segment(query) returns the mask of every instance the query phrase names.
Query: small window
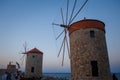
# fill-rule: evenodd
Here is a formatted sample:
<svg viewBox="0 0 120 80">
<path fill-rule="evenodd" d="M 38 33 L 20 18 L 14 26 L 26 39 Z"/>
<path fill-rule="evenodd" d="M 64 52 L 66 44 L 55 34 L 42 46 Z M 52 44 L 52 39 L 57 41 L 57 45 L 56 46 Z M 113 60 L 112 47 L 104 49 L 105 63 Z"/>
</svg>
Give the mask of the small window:
<svg viewBox="0 0 120 80">
<path fill-rule="evenodd" d="M 95 37 L 95 33 L 92 29 L 90 32 L 90 37 L 93 38 Z"/>
<path fill-rule="evenodd" d="M 34 67 L 31 67 L 31 72 L 34 73 Z"/>
<path fill-rule="evenodd" d="M 32 57 L 34 58 L 36 56 L 33 55 Z"/>
<path fill-rule="evenodd" d="M 91 61 L 92 72 L 92 76 L 97 77 L 98 75 L 98 65 L 97 61 Z"/>
</svg>

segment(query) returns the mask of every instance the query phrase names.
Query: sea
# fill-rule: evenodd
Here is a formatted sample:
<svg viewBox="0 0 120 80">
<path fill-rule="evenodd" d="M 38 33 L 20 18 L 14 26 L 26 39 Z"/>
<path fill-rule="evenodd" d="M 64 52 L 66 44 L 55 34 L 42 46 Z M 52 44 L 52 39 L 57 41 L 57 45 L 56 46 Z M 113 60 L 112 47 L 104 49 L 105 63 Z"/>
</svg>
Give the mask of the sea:
<svg viewBox="0 0 120 80">
<path fill-rule="evenodd" d="M 46 76 L 50 76 L 60 78 L 68 78 L 66 79 L 70 80 L 70 73 L 45 73 L 42 75 Z M 120 73 L 112 73 L 115 74 L 118 80 L 120 80 Z"/>
<path fill-rule="evenodd" d="M 63 78 L 67 78 L 65 79 L 70 80 L 70 73 L 43 73 L 43 76 L 51 76 L 49 77 L 53 76 L 51 77 Z M 114 73 L 118 79 L 119 80 L 120 80 L 120 73 Z M 1 80 L 1 74 L 0 76 L 0 80 Z"/>
<path fill-rule="evenodd" d="M 65 79 L 70 80 L 70 73 L 43 73 L 43 76 L 50 76 L 58 78 L 67 78 Z"/>
</svg>

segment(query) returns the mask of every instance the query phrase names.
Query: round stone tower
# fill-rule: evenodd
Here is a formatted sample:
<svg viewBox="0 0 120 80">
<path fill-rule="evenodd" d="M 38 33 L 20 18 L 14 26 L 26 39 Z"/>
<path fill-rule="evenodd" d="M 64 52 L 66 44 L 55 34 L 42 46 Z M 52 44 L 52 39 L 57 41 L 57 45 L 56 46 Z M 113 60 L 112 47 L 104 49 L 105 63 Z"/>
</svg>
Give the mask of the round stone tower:
<svg viewBox="0 0 120 80">
<path fill-rule="evenodd" d="M 102 22 L 98 20 L 89 19 L 85 19 L 74 23 L 70 25 L 69 31 L 70 41 L 70 53 L 71 71 L 71 80 L 110 80 L 111 78 L 111 76 L 109 64 L 108 53 L 106 44 L 105 33 L 105 24 Z"/>
<path fill-rule="evenodd" d="M 43 52 L 40 51 L 36 48 L 33 49 L 25 53 L 27 56 L 26 60 L 25 73 L 25 78 L 34 78 L 32 77 L 37 78 L 41 78 L 42 76 L 42 66 L 43 56 Z"/>
</svg>

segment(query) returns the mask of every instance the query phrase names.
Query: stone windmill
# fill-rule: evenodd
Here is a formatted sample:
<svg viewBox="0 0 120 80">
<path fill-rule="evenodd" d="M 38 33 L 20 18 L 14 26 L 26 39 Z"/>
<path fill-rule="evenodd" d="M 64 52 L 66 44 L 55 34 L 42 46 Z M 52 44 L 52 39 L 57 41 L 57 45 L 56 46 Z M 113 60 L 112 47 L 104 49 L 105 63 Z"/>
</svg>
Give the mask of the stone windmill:
<svg viewBox="0 0 120 80">
<path fill-rule="evenodd" d="M 57 38 L 59 38 L 62 34 L 63 32 L 65 33 L 64 36 L 62 44 L 58 55 L 60 54 L 61 50 L 63 50 L 63 59 L 64 61 L 65 45 L 67 45 L 67 49 L 69 54 L 69 48 L 67 38 L 66 39 L 67 33 L 69 34 L 70 50 L 70 55 L 71 73 L 71 80 L 109 80 L 111 79 L 111 75 L 110 71 L 108 55 L 106 43 L 105 34 L 105 25 L 102 21 L 91 19 L 86 19 L 75 22 L 73 22 L 73 21 L 79 13 L 83 8 L 87 2 L 89 0 L 86 0 L 84 4 L 82 6 L 74 16 L 73 15 L 77 0 L 75 0 L 72 11 L 69 21 L 67 21 L 68 13 L 69 0 L 67 0 L 67 7 L 66 18 L 66 22 L 64 25 L 64 21 L 63 12 L 61 8 L 61 12 L 63 24 L 59 25 L 60 26 L 64 28 L 64 30 Z M 59 24 L 55 24 L 53 25 L 57 25 Z M 63 49 L 61 49 L 62 47 Z"/>
<path fill-rule="evenodd" d="M 22 46 L 24 46 L 24 52 L 21 54 L 24 54 L 22 58 L 23 60 L 25 56 L 26 59 L 25 60 L 26 65 L 25 63 L 25 78 L 41 78 L 42 76 L 42 71 L 43 57 L 43 52 L 39 50 L 36 48 L 30 49 L 32 50 L 27 50 L 27 44 L 26 43 Z"/>
<path fill-rule="evenodd" d="M 31 49 L 31 50 L 26 52 L 25 54 L 27 55 L 26 61 L 25 74 L 25 78 L 41 78 L 42 76 L 42 70 L 43 56 L 43 52 L 42 52 L 36 48 L 35 48 Z"/>
</svg>

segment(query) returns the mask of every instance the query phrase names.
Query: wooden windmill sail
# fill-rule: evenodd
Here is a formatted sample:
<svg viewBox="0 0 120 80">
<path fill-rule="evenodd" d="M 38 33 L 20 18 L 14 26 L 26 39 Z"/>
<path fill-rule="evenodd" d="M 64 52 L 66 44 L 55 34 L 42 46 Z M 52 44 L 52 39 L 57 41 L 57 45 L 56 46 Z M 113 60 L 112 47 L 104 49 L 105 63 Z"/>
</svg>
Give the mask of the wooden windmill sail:
<svg viewBox="0 0 120 80">
<path fill-rule="evenodd" d="M 22 66 L 25 59 L 25 57 L 27 50 L 27 45 L 26 41 L 23 45 L 24 51 L 22 53 L 23 55 L 20 60 L 22 61 L 21 65 L 22 63 Z"/>
<path fill-rule="evenodd" d="M 62 24 L 57 24 L 53 23 L 53 25 L 59 26 L 65 29 L 60 33 L 56 39 L 57 40 L 63 33 L 64 35 L 64 37 L 62 41 L 61 46 L 59 50 L 58 56 L 58 58 L 61 53 L 63 54 L 62 59 L 62 65 L 63 67 L 64 60 L 64 56 L 66 49 L 69 56 L 70 55 L 69 44 L 67 36 L 68 32 L 68 31 L 71 27 L 70 26 L 73 22 L 74 20 L 82 10 L 88 1 L 89 0 L 85 0 L 85 1 L 81 7 L 79 8 L 77 12 L 75 12 L 75 11 L 77 0 L 74 0 L 74 2 L 72 10 L 70 15 L 68 15 L 69 5 L 69 1 L 71 0 L 67 0 L 66 14 L 66 15 L 65 19 L 64 17 L 63 14 L 64 16 L 62 8 L 61 9 Z M 68 18 L 69 17 L 71 18 Z"/>
</svg>

